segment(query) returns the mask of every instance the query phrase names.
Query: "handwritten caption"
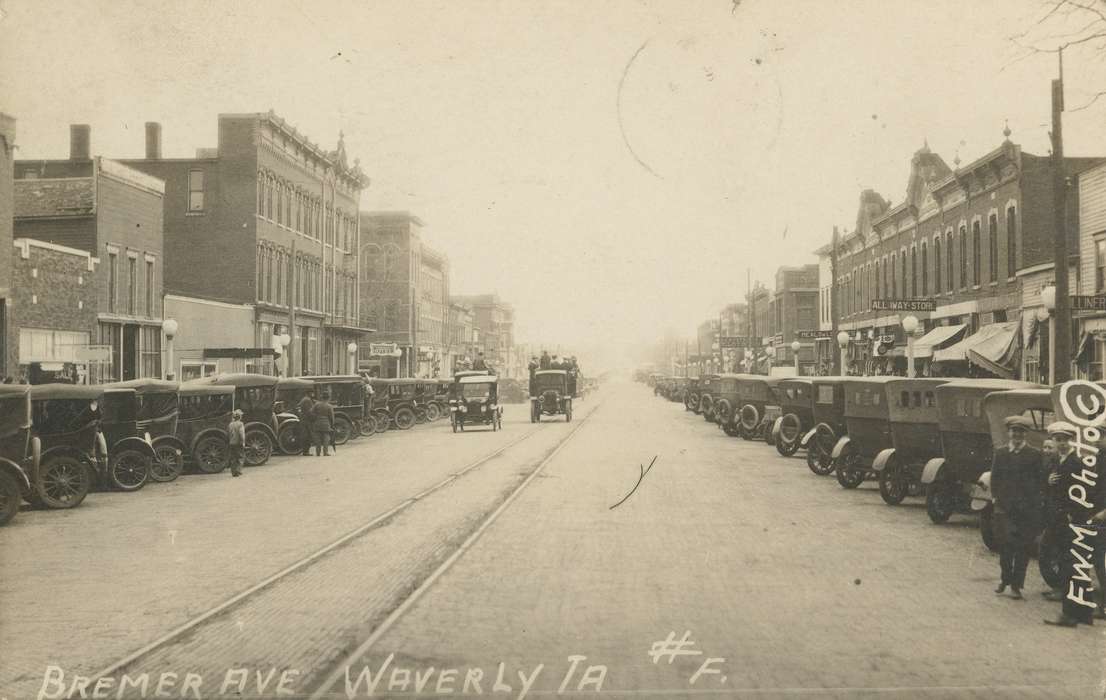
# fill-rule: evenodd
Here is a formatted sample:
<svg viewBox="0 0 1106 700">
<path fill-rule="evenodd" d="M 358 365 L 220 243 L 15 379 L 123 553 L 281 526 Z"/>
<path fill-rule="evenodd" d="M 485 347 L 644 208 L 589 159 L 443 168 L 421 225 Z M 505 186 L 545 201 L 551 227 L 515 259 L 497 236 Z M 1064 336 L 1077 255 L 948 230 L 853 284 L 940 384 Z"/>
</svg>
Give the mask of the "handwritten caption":
<svg viewBox="0 0 1106 700">
<path fill-rule="evenodd" d="M 1069 484 L 1067 496 L 1069 500 L 1090 512 L 1104 505 L 1091 503 L 1089 489 L 1095 488 L 1099 475 L 1097 471 L 1099 444 L 1103 436 L 1102 428 L 1106 421 L 1106 389 L 1089 381 L 1073 380 L 1062 385 L 1059 390 L 1060 409 L 1065 418 L 1077 427 L 1077 434 L 1073 442 L 1075 453 L 1084 466 L 1079 474 L 1071 474 L 1076 483 Z M 1097 529 L 1085 527 L 1086 523 L 1073 522 L 1068 523 L 1072 535 L 1070 553 L 1074 559 L 1073 574 L 1069 580 L 1066 598 L 1076 604 L 1092 609 L 1096 607 L 1094 599 L 1091 573 L 1093 569 L 1094 538 L 1098 535 Z"/>
</svg>

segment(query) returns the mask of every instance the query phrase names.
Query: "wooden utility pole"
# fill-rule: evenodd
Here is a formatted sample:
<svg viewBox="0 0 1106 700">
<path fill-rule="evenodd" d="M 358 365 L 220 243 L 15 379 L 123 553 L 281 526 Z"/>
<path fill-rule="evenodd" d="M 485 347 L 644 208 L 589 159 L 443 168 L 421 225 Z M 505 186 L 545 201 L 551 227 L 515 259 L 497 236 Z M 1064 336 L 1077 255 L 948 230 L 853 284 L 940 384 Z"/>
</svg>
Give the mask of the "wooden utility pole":
<svg viewBox="0 0 1106 700">
<path fill-rule="evenodd" d="M 831 340 L 833 351 L 835 375 L 842 376 L 845 368 L 841 366 L 841 353 L 837 345 L 838 322 L 837 279 L 837 257 L 839 236 L 838 227 L 834 226 L 832 236 L 830 256 L 831 268 L 830 308 L 831 324 Z"/>
<path fill-rule="evenodd" d="M 294 238 L 291 245 L 291 253 L 289 259 L 291 264 L 289 304 L 289 323 L 288 332 L 290 339 L 288 346 L 284 348 L 285 358 L 285 376 L 294 377 L 298 374 L 295 370 L 296 355 L 294 348 L 297 340 L 296 317 L 296 306 L 299 301 L 298 297 L 299 283 L 299 274 L 296 255 L 297 242 Z"/>
<path fill-rule="evenodd" d="M 1054 231 L 1055 317 L 1052 362 L 1054 370 L 1054 383 L 1062 383 L 1070 380 L 1071 358 L 1071 314 L 1069 290 L 1069 269 L 1066 215 L 1067 183 L 1063 151 L 1062 125 L 1063 99 L 1063 74 L 1062 49 L 1058 51 L 1059 65 L 1059 77 L 1052 82 L 1052 133 L 1052 155 L 1054 210 Z"/>
</svg>

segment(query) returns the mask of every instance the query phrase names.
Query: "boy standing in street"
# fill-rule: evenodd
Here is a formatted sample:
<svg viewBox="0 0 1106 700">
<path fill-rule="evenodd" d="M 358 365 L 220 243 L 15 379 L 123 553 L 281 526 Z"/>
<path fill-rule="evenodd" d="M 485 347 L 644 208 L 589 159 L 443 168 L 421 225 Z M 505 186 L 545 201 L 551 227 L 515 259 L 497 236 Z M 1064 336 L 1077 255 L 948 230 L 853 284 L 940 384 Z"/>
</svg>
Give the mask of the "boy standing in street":
<svg viewBox="0 0 1106 700">
<path fill-rule="evenodd" d="M 241 410 L 235 409 L 232 414 L 232 420 L 228 428 L 229 437 L 230 465 L 232 476 L 237 477 L 241 475 L 241 471 L 244 453 L 245 429 L 242 421 L 243 413 Z"/>
</svg>

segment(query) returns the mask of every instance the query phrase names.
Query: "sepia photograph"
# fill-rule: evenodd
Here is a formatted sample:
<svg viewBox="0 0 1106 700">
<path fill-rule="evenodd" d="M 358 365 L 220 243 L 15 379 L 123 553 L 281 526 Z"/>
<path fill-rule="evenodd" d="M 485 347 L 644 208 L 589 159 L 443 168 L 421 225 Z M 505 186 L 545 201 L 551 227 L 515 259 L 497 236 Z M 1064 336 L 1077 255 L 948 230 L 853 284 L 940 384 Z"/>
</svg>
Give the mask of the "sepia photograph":
<svg viewBox="0 0 1106 700">
<path fill-rule="evenodd" d="M 935 699 L 1106 700 L 1106 0 L 0 0 L 0 700 L 353 700 L 363 698 Z"/>
</svg>

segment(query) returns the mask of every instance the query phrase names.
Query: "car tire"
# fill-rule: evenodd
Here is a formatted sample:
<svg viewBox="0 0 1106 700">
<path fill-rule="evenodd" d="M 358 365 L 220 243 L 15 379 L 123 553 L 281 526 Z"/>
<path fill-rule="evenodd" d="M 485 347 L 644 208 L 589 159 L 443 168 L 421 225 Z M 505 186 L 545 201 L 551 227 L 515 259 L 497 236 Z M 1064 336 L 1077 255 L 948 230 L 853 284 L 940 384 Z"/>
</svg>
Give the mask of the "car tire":
<svg viewBox="0 0 1106 700">
<path fill-rule="evenodd" d="M 171 482 L 177 479 L 183 471 L 183 455 L 176 447 L 170 444 L 162 444 L 154 446 L 155 458 L 151 461 L 150 472 L 150 479 L 156 482 L 163 483 Z"/>
<path fill-rule="evenodd" d="M 258 429 L 246 430 L 245 441 L 243 448 L 245 466 L 254 467 L 264 465 L 271 457 L 274 447 L 272 439 L 265 431 Z"/>
<path fill-rule="evenodd" d="M 343 445 L 347 443 L 354 432 L 353 424 L 347 416 L 340 414 L 336 414 L 333 427 L 334 433 L 334 445 Z"/>
<path fill-rule="evenodd" d="M 151 465 L 152 460 L 149 456 L 135 449 L 125 448 L 109 458 L 108 467 L 108 477 L 115 489 L 126 492 L 137 491 L 145 486 L 150 477 Z"/>
<path fill-rule="evenodd" d="M 278 430 L 277 446 L 281 453 L 288 455 L 296 455 L 301 454 L 303 449 L 300 422 L 287 422 Z"/>
<path fill-rule="evenodd" d="M 394 420 L 396 428 L 400 430 L 408 430 L 416 424 L 417 418 L 415 411 L 408 407 L 402 407 L 396 411 Z"/>
<path fill-rule="evenodd" d="M 845 453 L 833 460 L 836 479 L 841 487 L 847 489 L 855 489 L 864 481 L 864 472 L 856 467 L 859 457 L 846 448 Z"/>
<path fill-rule="evenodd" d="M 894 506 L 901 504 L 907 494 L 908 486 L 902 465 L 896 457 L 891 457 L 880 474 L 879 483 L 880 495 L 886 504 Z"/>
<path fill-rule="evenodd" d="M 192 457 L 197 469 L 206 474 L 216 474 L 225 470 L 229 461 L 229 446 L 226 439 L 215 435 L 209 435 L 202 438 L 197 442 L 193 451 Z"/>
<path fill-rule="evenodd" d="M 391 427 L 391 419 L 390 414 L 386 411 L 380 411 L 375 414 L 377 432 L 382 433 L 387 432 Z"/>
<path fill-rule="evenodd" d="M 365 438 L 370 437 L 378 432 L 377 421 L 375 417 L 371 415 L 366 415 L 359 423 L 360 436 Z"/>
<path fill-rule="evenodd" d="M 428 421 L 431 422 L 437 421 L 441 416 L 441 408 L 435 403 L 429 403 L 426 408 L 426 416 Z"/>
<path fill-rule="evenodd" d="M 0 471 L 0 526 L 7 524 L 18 514 L 22 501 L 22 493 L 19 482 L 14 475 L 5 471 Z"/>
<path fill-rule="evenodd" d="M 955 499 L 955 483 L 948 481 L 940 480 L 928 485 L 926 491 L 926 506 L 927 514 L 933 524 L 942 524 L 948 521 L 951 516 L 955 511 L 954 503 Z"/>
<path fill-rule="evenodd" d="M 49 458 L 41 465 L 35 476 L 33 485 L 32 502 L 50 509 L 66 509 L 75 507 L 80 504 L 91 490 L 93 482 L 93 474 L 89 466 L 80 460 L 68 455 L 58 455 Z"/>
</svg>

